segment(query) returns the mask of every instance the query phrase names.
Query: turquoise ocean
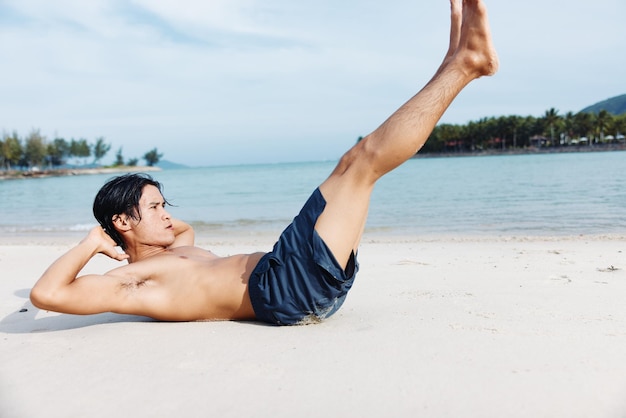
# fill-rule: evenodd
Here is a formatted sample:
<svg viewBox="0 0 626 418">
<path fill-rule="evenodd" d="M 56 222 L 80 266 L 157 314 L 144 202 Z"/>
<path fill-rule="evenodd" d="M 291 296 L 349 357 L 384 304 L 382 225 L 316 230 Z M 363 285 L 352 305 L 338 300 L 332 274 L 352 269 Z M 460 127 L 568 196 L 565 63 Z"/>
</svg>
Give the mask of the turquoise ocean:
<svg viewBox="0 0 626 418">
<path fill-rule="evenodd" d="M 378 234 L 429 236 L 439 235 L 454 236 L 481 235 L 494 236 L 608 234 L 626 234 L 626 152 L 571 153 L 413 159 L 383 178 L 376 187 L 372 200 L 366 233 Z M 150 173 L 164 185 L 164 195 L 173 206 L 169 208 L 171 214 L 192 224 L 200 234 L 249 233 L 280 232 L 293 218 L 312 191 L 328 176 L 336 162 L 310 162 L 175 169 Z M 0 236 L 38 236 L 44 234 L 82 234 L 95 224 L 90 208 L 98 189 L 111 175 L 84 175 L 0 181 Z"/>
</svg>

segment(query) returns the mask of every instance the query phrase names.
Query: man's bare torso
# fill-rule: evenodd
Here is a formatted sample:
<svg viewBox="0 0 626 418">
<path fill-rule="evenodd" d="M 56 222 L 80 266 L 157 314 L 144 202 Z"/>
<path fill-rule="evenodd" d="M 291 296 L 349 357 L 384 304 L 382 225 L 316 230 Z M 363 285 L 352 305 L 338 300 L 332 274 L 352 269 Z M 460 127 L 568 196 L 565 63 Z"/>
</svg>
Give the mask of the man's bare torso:
<svg viewBox="0 0 626 418">
<path fill-rule="evenodd" d="M 119 311 L 146 316 L 161 320 L 180 321 L 216 319 L 255 319 L 248 292 L 248 281 L 251 273 L 264 253 L 245 254 L 221 257 L 198 247 L 186 246 L 163 250 L 162 252 L 113 270 L 105 275 L 118 281 L 120 307 Z"/>
</svg>

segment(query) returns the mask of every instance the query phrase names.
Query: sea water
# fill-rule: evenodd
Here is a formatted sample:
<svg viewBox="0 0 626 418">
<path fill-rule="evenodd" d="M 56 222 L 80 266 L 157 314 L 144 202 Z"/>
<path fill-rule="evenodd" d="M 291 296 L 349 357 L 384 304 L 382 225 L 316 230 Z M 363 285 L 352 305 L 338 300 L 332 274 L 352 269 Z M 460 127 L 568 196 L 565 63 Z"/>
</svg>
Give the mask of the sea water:
<svg viewBox="0 0 626 418">
<path fill-rule="evenodd" d="M 539 235 L 626 234 L 626 151 L 447 158 L 418 158 L 409 161 L 380 180 L 373 193 L 366 232 L 405 235 Z M 291 221 L 310 194 L 331 172 L 336 162 L 319 162 L 191 168 L 152 172 L 153 177 L 164 185 L 164 195 L 173 206 L 168 208 L 171 214 L 192 224 L 198 232 L 279 232 Z M 0 180 L 0 231 L 1 235 L 82 232 L 96 225 L 90 210 L 97 190 L 112 174 Z"/>
</svg>

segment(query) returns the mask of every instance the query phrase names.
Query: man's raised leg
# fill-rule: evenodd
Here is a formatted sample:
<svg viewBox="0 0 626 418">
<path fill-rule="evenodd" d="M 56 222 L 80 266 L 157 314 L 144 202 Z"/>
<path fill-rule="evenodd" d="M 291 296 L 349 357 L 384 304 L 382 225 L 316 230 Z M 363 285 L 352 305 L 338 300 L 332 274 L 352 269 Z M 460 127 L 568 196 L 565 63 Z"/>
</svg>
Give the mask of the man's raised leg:
<svg viewBox="0 0 626 418">
<path fill-rule="evenodd" d="M 422 90 L 391 115 L 381 126 L 353 147 L 344 155 L 331 175 L 319 188 L 327 202 L 326 208 L 317 221 L 315 228 L 341 265 L 345 266 L 351 252 L 357 249 L 365 224 L 371 193 L 375 183 L 380 177 L 414 156 L 421 148 L 445 111 L 457 95 L 473 80 L 496 72 L 498 65 L 497 55 L 493 46 L 490 33 L 486 7 L 481 0 L 451 0 L 451 20 L 450 47 L 442 64 L 433 77 Z"/>
</svg>

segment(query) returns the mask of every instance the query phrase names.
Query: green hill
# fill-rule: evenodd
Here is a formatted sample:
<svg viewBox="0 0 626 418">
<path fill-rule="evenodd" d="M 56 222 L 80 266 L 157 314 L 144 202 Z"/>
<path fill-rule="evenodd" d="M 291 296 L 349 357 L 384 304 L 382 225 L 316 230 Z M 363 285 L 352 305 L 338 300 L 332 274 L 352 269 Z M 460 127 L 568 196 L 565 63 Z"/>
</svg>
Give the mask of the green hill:
<svg viewBox="0 0 626 418">
<path fill-rule="evenodd" d="M 602 110 L 605 110 L 610 113 L 616 115 L 620 115 L 626 113 L 626 94 L 618 96 L 605 100 L 584 108 L 581 112 L 588 113 L 597 113 Z"/>
</svg>

